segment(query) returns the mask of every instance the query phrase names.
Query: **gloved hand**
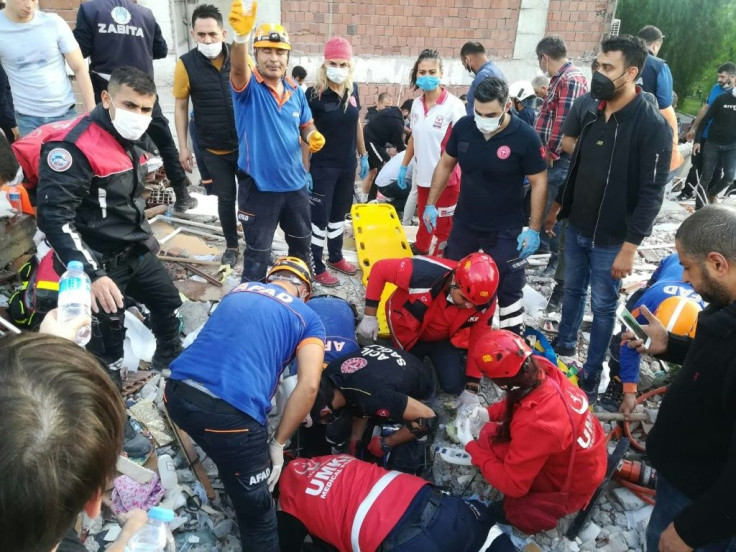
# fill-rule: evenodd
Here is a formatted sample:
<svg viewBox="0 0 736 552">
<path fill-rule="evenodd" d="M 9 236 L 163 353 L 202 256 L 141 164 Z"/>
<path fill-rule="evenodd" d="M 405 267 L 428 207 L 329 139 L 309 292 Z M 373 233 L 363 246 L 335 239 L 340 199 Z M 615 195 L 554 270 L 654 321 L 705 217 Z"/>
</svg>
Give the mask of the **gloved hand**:
<svg viewBox="0 0 736 552">
<path fill-rule="evenodd" d="M 306 178 L 306 184 L 309 195 L 313 194 L 313 186 L 314 188 L 313 182 L 313 178 L 311 174 L 312 173 L 307 173 Z"/>
<path fill-rule="evenodd" d="M 473 409 L 480 404 L 479 398 L 477 393 L 474 393 L 465 389 L 458 397 L 458 406 L 459 408 L 471 406 Z"/>
<path fill-rule="evenodd" d="M 484 425 L 490 422 L 489 414 L 487 408 L 481 406 L 477 406 L 473 411 L 468 418 L 470 425 L 470 430 L 473 435 L 479 435 Z"/>
<path fill-rule="evenodd" d="M 405 190 L 407 187 L 406 180 L 407 166 L 401 166 L 397 178 L 397 184 L 401 190 Z"/>
<path fill-rule="evenodd" d="M 370 169 L 368 159 L 368 154 L 366 153 L 360 157 L 360 170 L 359 177 L 361 180 L 365 179 Z"/>
<path fill-rule="evenodd" d="M 378 322 L 376 316 L 364 315 L 364 316 L 360 323 L 356 329 L 356 333 L 366 339 L 376 340 L 378 336 Z"/>
<path fill-rule="evenodd" d="M 234 0 L 232 4 L 228 20 L 235 33 L 234 41 L 238 43 L 242 43 L 246 42 L 254 26 L 257 10 L 257 2 L 253 1 L 250 9 L 250 13 L 245 14 L 242 0 Z"/>
<path fill-rule="evenodd" d="M 307 142 L 311 153 L 316 153 L 320 151 L 323 147 L 325 143 L 325 139 L 323 135 L 318 131 L 314 129 L 307 137 Z"/>
<path fill-rule="evenodd" d="M 474 440 L 473 436 L 470 429 L 470 419 L 466 418 L 463 422 L 458 428 L 457 435 L 458 439 L 463 446 L 464 447 L 470 442 Z"/>
<path fill-rule="evenodd" d="M 372 455 L 378 458 L 383 458 L 391 449 L 385 442 L 383 436 L 377 435 L 372 438 L 367 447 L 368 452 Z"/>
<path fill-rule="evenodd" d="M 520 258 L 525 258 L 534 253 L 539 248 L 540 242 L 540 237 L 539 232 L 529 228 L 523 231 L 518 237 L 517 242 L 517 249 L 520 253 Z"/>
<path fill-rule="evenodd" d="M 435 205 L 426 205 L 423 215 L 423 221 L 427 230 L 431 233 L 436 229 L 437 225 L 438 211 Z"/>
<path fill-rule="evenodd" d="M 284 450 L 285 444 L 279 444 L 273 436 L 269 443 L 269 454 L 271 462 L 271 472 L 267 481 L 269 492 L 273 492 L 273 491 L 282 471 L 284 463 Z"/>
</svg>

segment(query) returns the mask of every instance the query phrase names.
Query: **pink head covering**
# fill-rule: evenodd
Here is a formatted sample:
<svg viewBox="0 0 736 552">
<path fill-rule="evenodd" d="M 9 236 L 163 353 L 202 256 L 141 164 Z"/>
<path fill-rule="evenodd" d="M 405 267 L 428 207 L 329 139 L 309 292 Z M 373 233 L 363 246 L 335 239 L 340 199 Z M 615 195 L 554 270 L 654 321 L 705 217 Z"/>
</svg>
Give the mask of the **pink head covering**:
<svg viewBox="0 0 736 552">
<path fill-rule="evenodd" d="M 337 59 L 351 60 L 352 56 L 352 46 L 347 40 L 341 37 L 333 37 L 325 43 L 324 54 L 324 58 L 328 60 Z"/>
</svg>

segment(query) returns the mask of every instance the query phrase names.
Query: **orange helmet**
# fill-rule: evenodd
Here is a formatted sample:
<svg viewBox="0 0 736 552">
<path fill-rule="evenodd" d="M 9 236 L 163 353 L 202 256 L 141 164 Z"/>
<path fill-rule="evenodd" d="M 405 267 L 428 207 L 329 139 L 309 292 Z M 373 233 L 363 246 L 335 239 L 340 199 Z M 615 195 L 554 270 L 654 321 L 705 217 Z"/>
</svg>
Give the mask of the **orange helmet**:
<svg viewBox="0 0 736 552">
<path fill-rule="evenodd" d="M 691 299 L 685 297 L 673 296 L 666 299 L 662 302 L 656 310 L 655 315 L 668 331 L 676 335 L 694 337 L 697 324 L 698 315 L 702 309 L 698 303 Z"/>
<path fill-rule="evenodd" d="M 470 357 L 483 374 L 492 379 L 511 378 L 517 375 L 527 358 L 532 355 L 532 350 L 523 338 L 514 333 L 507 330 L 487 330 L 470 347 Z"/>
<path fill-rule="evenodd" d="M 477 252 L 471 254 L 459 261 L 457 266 L 454 270 L 454 281 L 467 300 L 477 306 L 484 305 L 493 299 L 497 290 L 499 278 L 498 268 L 491 256 L 485 253 Z"/>
<path fill-rule="evenodd" d="M 267 282 L 271 281 L 273 275 L 279 272 L 288 272 L 299 281 L 294 283 L 301 283 L 307 286 L 307 297 L 311 295 L 312 287 L 312 277 L 310 267 L 302 259 L 291 256 L 277 258 L 273 266 L 268 272 L 266 278 Z"/>
<path fill-rule="evenodd" d="M 263 23 L 255 29 L 253 47 L 256 48 L 275 48 L 287 50 L 292 50 L 291 45 L 287 31 L 282 25 L 273 23 Z"/>
</svg>

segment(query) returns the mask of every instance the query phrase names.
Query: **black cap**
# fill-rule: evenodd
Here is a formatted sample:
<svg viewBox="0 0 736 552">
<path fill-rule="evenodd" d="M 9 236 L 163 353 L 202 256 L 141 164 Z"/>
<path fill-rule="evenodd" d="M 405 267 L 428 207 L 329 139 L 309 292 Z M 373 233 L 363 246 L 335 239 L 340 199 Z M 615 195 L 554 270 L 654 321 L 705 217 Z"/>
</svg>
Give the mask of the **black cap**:
<svg viewBox="0 0 736 552">
<path fill-rule="evenodd" d="M 665 38 L 660 29 L 652 25 L 647 25 L 638 32 L 637 36 L 642 39 L 648 44 L 661 40 Z"/>
</svg>

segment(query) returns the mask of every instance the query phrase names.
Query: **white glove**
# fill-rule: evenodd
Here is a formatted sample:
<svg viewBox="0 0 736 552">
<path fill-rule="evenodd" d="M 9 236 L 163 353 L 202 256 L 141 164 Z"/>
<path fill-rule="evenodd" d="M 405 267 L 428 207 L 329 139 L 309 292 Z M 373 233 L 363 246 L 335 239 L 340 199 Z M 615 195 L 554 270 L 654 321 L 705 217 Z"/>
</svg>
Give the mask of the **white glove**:
<svg viewBox="0 0 736 552">
<path fill-rule="evenodd" d="M 274 436 L 269 443 L 269 453 L 272 466 L 271 468 L 271 472 L 267 481 L 269 492 L 273 492 L 273 491 L 282 471 L 284 463 L 284 450 L 285 444 L 281 444 L 276 441 Z"/>
<path fill-rule="evenodd" d="M 473 436 L 470 429 L 470 420 L 471 419 L 467 418 L 459 425 L 457 435 L 458 439 L 463 446 L 464 447 L 470 442 L 474 440 Z"/>
<path fill-rule="evenodd" d="M 486 408 L 481 406 L 477 406 L 472 412 L 468 418 L 470 425 L 471 433 L 476 436 L 480 434 L 480 432 L 485 424 L 490 422 L 489 414 Z"/>
<path fill-rule="evenodd" d="M 366 339 L 376 340 L 378 336 L 378 321 L 376 316 L 364 315 L 363 319 L 358 326 L 356 330 L 357 334 Z"/>
<path fill-rule="evenodd" d="M 465 407 L 470 407 L 474 408 L 480 405 L 478 394 L 470 391 L 466 389 L 458 396 L 458 409 L 461 409 Z"/>
</svg>

